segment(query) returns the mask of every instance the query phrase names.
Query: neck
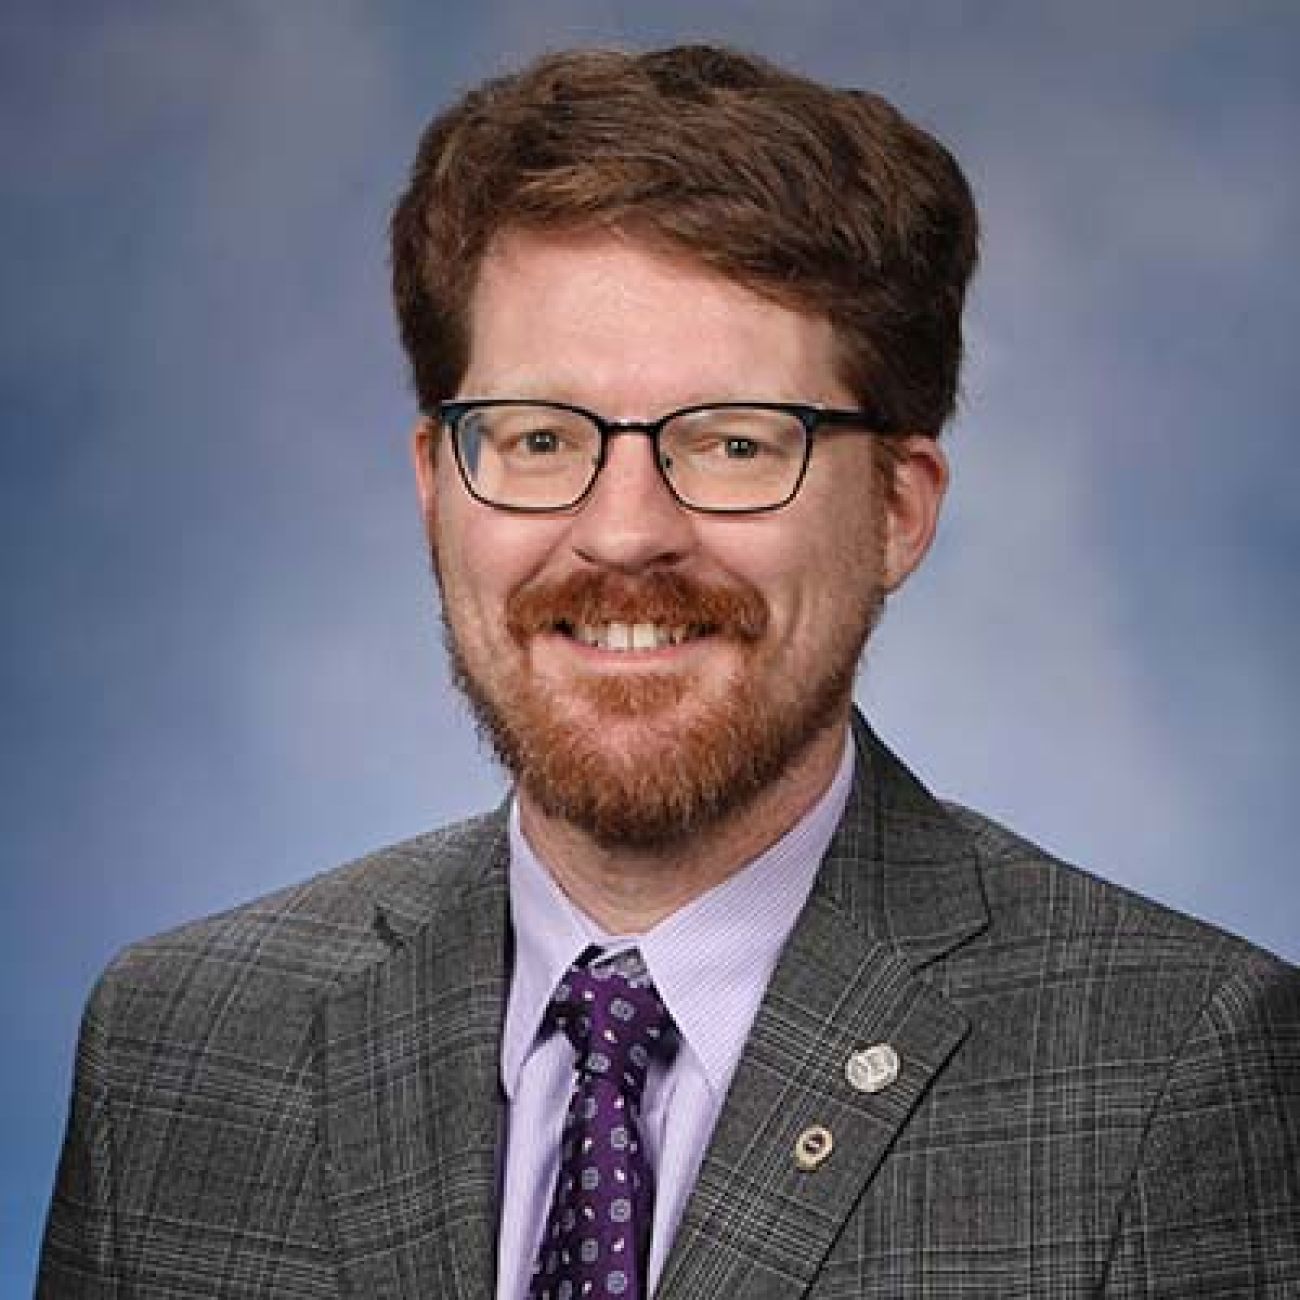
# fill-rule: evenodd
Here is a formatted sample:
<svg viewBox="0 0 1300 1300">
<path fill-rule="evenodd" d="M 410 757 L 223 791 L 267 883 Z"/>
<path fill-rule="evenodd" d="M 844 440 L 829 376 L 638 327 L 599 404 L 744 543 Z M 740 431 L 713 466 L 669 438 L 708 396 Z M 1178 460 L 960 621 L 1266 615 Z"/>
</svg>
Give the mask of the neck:
<svg viewBox="0 0 1300 1300">
<path fill-rule="evenodd" d="M 794 827 L 828 790 L 841 760 L 847 723 L 842 721 L 820 733 L 779 779 L 732 815 L 665 846 L 629 848 L 600 843 L 574 824 L 546 815 L 522 789 L 519 793 L 520 826 L 531 848 L 572 902 L 609 934 L 639 935 L 735 874 Z"/>
</svg>

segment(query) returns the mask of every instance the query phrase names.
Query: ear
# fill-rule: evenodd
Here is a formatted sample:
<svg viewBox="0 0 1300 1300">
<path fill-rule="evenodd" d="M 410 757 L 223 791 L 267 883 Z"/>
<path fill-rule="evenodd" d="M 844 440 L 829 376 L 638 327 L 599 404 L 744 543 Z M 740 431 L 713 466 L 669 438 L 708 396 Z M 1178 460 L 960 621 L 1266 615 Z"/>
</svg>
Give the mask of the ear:
<svg viewBox="0 0 1300 1300">
<path fill-rule="evenodd" d="M 884 503 L 884 578 L 887 591 L 892 592 L 898 589 L 923 560 L 935 536 L 940 510 L 949 480 L 948 460 L 935 437 L 915 435 L 900 439 L 894 444 L 897 455 L 893 470 L 893 490 Z"/>
<path fill-rule="evenodd" d="M 427 418 L 421 418 L 414 427 L 411 438 L 412 457 L 422 515 L 427 526 L 431 527 L 434 514 L 436 494 L 436 460 L 437 430 Z"/>
</svg>

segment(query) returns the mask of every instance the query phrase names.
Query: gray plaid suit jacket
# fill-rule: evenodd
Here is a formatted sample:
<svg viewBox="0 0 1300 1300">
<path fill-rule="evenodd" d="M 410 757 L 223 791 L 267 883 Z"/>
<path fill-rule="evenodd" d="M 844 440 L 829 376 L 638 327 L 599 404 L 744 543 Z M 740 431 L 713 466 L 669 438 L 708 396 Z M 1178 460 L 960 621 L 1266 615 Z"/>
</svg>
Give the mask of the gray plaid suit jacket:
<svg viewBox="0 0 1300 1300">
<path fill-rule="evenodd" d="M 860 767 L 848 809 L 767 993 L 657 1292 L 662 1300 L 839 1298 L 1300 1296 L 1300 981 L 1296 970 L 1246 944 L 1064 866 L 974 814 L 937 804 L 859 722 Z M 499 1126 L 498 1045 L 510 962 L 504 818 L 499 814 L 412 841 L 269 898 L 130 948 L 96 987 L 85 1016 L 71 1117 L 46 1235 L 38 1295 L 50 1298 L 488 1299 L 493 1291 Z M 891 1043 L 902 1064 L 896 1081 L 873 1094 L 850 1086 L 844 1065 L 857 1048 Z M 793 1159 L 797 1135 L 812 1124 L 832 1132 L 831 1156 L 811 1171 Z"/>
</svg>

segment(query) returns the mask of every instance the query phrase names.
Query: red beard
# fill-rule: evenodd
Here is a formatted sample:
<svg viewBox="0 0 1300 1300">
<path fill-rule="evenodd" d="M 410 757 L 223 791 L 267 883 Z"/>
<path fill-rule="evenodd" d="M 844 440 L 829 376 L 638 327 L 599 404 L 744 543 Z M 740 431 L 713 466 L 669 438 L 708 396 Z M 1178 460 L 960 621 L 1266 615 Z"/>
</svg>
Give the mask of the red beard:
<svg viewBox="0 0 1300 1300">
<path fill-rule="evenodd" d="M 844 651 L 815 681 L 793 681 L 757 671 L 769 618 L 764 598 L 751 585 L 707 585 L 669 571 L 636 577 L 593 571 L 518 590 L 507 600 L 507 625 L 526 662 L 531 638 L 614 622 L 688 628 L 690 635 L 726 638 L 738 649 L 742 666 L 721 692 L 707 689 L 687 671 L 656 671 L 575 677 L 565 683 L 566 699 L 558 699 L 534 673 L 504 665 L 470 665 L 462 654 L 449 619 L 443 618 L 455 679 L 471 703 L 479 728 L 507 769 L 543 812 L 580 828 L 607 847 L 665 847 L 726 818 L 771 784 L 841 712 L 849 696 L 862 644 L 881 603 L 878 590 L 860 612 L 861 632 L 844 639 Z M 637 723 L 633 746 L 618 747 L 614 723 Z M 580 724 L 578 714 L 598 719 L 595 725 Z"/>
</svg>

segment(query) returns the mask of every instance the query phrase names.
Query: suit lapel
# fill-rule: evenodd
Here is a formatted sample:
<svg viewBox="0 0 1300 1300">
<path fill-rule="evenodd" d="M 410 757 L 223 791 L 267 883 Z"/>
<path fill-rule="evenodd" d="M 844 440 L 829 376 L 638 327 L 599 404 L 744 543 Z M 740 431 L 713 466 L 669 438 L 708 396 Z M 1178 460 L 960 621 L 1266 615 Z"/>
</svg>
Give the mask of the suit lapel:
<svg viewBox="0 0 1300 1300">
<path fill-rule="evenodd" d="M 499 1044 L 508 970 L 507 847 L 501 818 L 450 851 L 440 844 L 425 876 L 440 890 L 438 899 L 421 899 L 419 886 L 376 910 L 376 929 L 389 954 L 349 980 L 322 1005 L 319 1023 L 320 1109 L 326 1193 L 347 1294 L 390 1298 L 456 1297 L 479 1300 L 493 1291 L 499 1125 Z"/>
<path fill-rule="evenodd" d="M 804 911 L 782 955 L 731 1087 L 656 1293 L 664 1300 L 741 1294 L 748 1300 L 787 1300 L 804 1294 L 894 1140 L 967 1031 L 964 1017 L 918 973 L 922 968 L 985 927 L 987 915 L 971 847 L 940 807 L 857 719 L 858 767 L 850 800 Z M 897 1063 L 897 1077 L 884 1082 L 859 1068 L 849 1080 L 849 1059 L 872 1046 L 885 1047 L 868 1058 L 878 1066 Z"/>
</svg>

